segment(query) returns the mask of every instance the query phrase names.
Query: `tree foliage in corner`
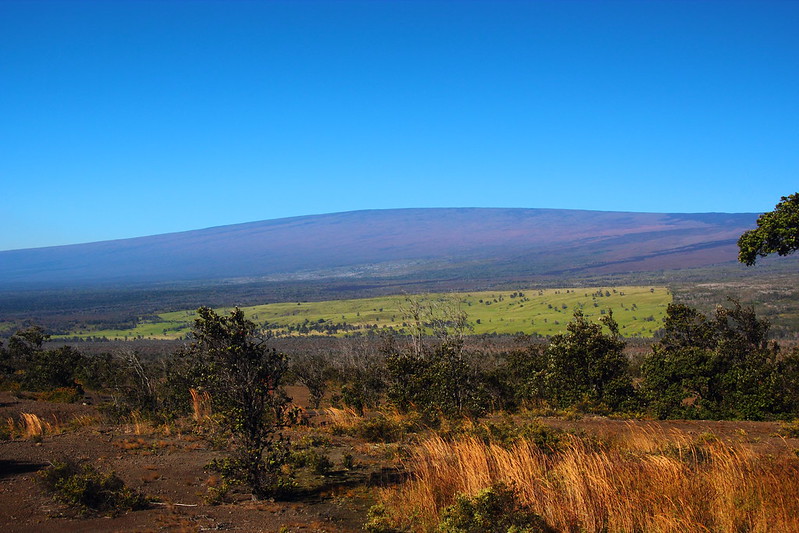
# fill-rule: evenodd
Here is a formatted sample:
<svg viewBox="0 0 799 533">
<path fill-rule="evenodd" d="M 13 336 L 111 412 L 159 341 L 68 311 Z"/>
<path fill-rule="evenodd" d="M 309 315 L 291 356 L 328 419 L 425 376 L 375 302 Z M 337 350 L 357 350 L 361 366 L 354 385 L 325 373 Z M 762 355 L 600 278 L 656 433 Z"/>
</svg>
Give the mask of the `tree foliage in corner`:
<svg viewBox="0 0 799 533">
<path fill-rule="evenodd" d="M 749 266 L 754 265 L 758 257 L 764 257 L 773 253 L 783 256 L 788 255 L 799 249 L 799 193 L 795 193 L 785 197 L 784 195 L 773 211 L 762 214 L 757 221 L 757 228 L 744 233 L 738 240 L 739 254 L 739 261 Z"/>
<path fill-rule="evenodd" d="M 235 449 L 229 469 L 251 488 L 255 497 L 262 498 L 278 495 L 281 489 L 280 467 L 284 462 L 287 451 L 277 430 L 283 427 L 288 400 L 281 388 L 281 380 L 287 368 L 286 357 L 266 345 L 267 338 L 254 322 L 246 319 L 243 312 L 236 307 L 228 316 L 221 316 L 205 306 L 197 310 L 199 316 L 194 323 L 194 341 L 186 354 L 194 357 L 199 364 L 195 371 L 200 385 L 211 393 L 214 411 L 222 416 L 224 424 L 231 432 Z"/>
</svg>

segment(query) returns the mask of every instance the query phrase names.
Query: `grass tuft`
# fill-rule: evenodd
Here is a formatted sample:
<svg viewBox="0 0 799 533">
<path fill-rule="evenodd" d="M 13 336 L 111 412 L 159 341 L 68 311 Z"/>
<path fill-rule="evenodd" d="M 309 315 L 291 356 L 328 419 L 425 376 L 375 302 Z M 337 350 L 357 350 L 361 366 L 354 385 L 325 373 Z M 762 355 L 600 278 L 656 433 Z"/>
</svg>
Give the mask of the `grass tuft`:
<svg viewBox="0 0 799 533">
<path fill-rule="evenodd" d="M 198 391 L 197 389 L 191 388 L 189 390 L 192 400 L 192 414 L 194 421 L 200 423 L 210 418 L 212 411 L 211 407 L 212 405 L 210 392 L 204 391 Z"/>
</svg>

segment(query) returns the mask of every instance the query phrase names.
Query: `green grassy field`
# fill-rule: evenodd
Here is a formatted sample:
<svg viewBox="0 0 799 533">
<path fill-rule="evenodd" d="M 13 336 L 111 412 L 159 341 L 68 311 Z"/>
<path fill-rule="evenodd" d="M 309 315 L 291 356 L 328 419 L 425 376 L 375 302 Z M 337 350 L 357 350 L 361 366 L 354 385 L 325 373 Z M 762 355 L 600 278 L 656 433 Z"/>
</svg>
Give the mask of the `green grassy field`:
<svg viewBox="0 0 799 533">
<path fill-rule="evenodd" d="M 475 334 L 493 333 L 502 334 L 520 333 L 550 335 L 564 331 L 575 310 L 580 309 L 589 319 L 596 320 L 611 308 L 623 335 L 629 337 L 650 337 L 661 326 L 667 305 L 673 300 L 670 291 L 664 287 L 627 286 L 623 287 L 543 289 L 525 289 L 518 291 L 494 291 L 461 293 L 429 294 L 412 298 L 446 301 L 458 307 L 467 314 Z M 305 334 L 330 335 L 361 334 L 390 327 L 397 331 L 403 330 L 403 308 L 407 307 L 407 296 L 387 296 L 374 298 L 312 302 L 277 303 L 242 308 L 247 317 L 278 334 Z M 143 320 L 132 330 L 114 330 L 78 331 L 64 337 L 105 337 L 109 339 L 141 338 L 170 339 L 180 338 L 189 333 L 195 314 L 194 309 L 160 314 L 157 319 Z"/>
</svg>

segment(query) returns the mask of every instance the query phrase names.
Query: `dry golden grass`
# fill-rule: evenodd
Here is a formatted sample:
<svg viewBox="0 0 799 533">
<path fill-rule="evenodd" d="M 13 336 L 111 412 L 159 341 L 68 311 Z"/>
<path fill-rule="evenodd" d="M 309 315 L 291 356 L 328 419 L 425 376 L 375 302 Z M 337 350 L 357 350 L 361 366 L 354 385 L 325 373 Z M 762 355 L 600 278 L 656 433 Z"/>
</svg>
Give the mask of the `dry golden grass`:
<svg viewBox="0 0 799 533">
<path fill-rule="evenodd" d="M 53 434 L 61 430 L 57 424 L 52 424 L 35 414 L 27 413 L 20 413 L 20 421 L 18 425 L 11 417 L 7 421 L 11 435 L 17 434 L 24 438 L 31 439 L 39 439 L 46 434 Z"/>
<path fill-rule="evenodd" d="M 195 422 L 202 422 L 210 417 L 212 412 L 211 406 L 212 406 L 210 393 L 206 391 L 201 392 L 193 388 L 189 389 L 192 400 L 192 414 Z"/>
<path fill-rule="evenodd" d="M 354 410 L 348 408 L 344 409 L 330 407 L 321 410 L 320 415 L 323 422 L 335 427 L 339 427 L 343 429 L 351 429 L 361 421 L 362 417 L 357 414 Z"/>
<path fill-rule="evenodd" d="M 143 418 L 141 414 L 137 411 L 133 411 L 130 416 L 133 426 L 133 432 L 137 435 L 141 435 L 149 432 L 151 428 L 149 422 Z"/>
<path fill-rule="evenodd" d="M 49 424 L 36 415 L 28 413 L 21 413 L 22 431 L 24 437 L 31 438 L 44 435 L 46 429 L 49 429 L 50 424 Z"/>
<path fill-rule="evenodd" d="M 148 441 L 142 438 L 135 438 L 131 439 L 124 439 L 112 442 L 114 446 L 124 450 L 136 450 L 145 449 L 149 447 Z"/>
<path fill-rule="evenodd" d="M 18 421 L 13 417 L 7 417 L 5 422 L 5 432 L 10 437 L 16 436 L 21 438 L 32 439 L 40 439 L 46 435 L 51 435 L 61 433 L 68 430 L 76 430 L 85 427 L 98 424 L 100 420 L 99 416 L 83 415 L 76 416 L 64 424 L 53 415 L 50 422 L 38 415 L 30 413 L 20 413 Z"/>
<path fill-rule="evenodd" d="M 522 501 L 559 531 L 602 532 L 734 532 L 799 531 L 799 458 L 759 456 L 743 446 L 726 444 L 716 439 L 692 439 L 690 435 L 675 430 L 665 431 L 654 426 L 637 427 L 629 425 L 625 435 L 610 443 L 600 444 L 596 441 L 570 436 L 563 450 L 547 453 L 525 439 L 506 447 L 469 437 L 448 441 L 436 435 L 420 443 L 405 462 L 414 477 L 402 486 L 381 492 L 381 500 L 400 517 L 414 517 L 414 528 L 433 529 L 443 508 L 451 504 L 456 493 L 474 494 L 481 489 L 500 481 L 515 486 Z"/>
<path fill-rule="evenodd" d="M 77 429 L 91 426 L 100 424 L 101 420 L 100 416 L 94 415 L 79 415 L 72 418 L 69 422 L 69 429 Z"/>
</svg>

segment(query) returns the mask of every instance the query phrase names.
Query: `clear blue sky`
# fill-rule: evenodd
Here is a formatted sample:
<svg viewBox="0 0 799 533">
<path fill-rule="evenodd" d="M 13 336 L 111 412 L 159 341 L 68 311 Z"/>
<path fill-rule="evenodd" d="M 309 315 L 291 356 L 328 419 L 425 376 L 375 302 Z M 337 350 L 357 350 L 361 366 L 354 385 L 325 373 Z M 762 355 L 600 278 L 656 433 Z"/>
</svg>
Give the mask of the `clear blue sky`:
<svg viewBox="0 0 799 533">
<path fill-rule="evenodd" d="M 536 207 L 669 212 L 763 212 L 799 188 L 799 1 L 670 1 L 486 1 L 290 1 L 1 1 L 0 19 L 0 250 L 123 238 L 289 216 L 374 208 L 423 207 Z"/>
</svg>

